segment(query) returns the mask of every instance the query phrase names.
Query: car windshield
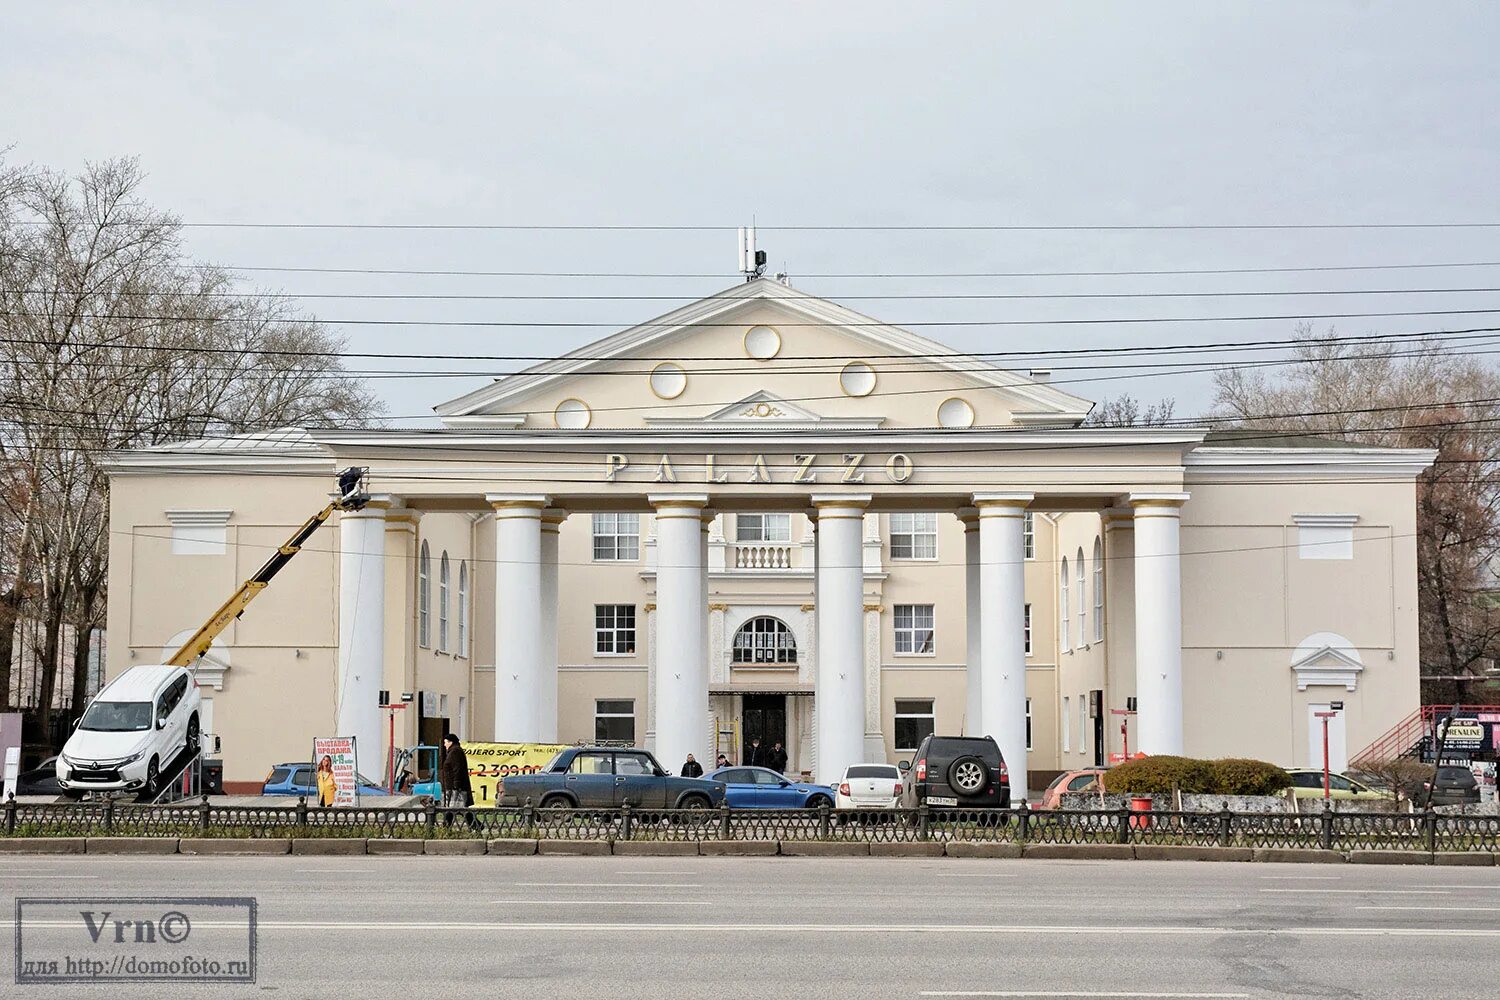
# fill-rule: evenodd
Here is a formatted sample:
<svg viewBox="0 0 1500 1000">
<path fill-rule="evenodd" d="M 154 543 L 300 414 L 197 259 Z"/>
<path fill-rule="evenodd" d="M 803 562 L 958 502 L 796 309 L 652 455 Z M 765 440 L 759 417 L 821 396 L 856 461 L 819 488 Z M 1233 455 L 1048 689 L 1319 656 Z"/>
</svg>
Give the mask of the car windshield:
<svg viewBox="0 0 1500 1000">
<path fill-rule="evenodd" d="M 148 702 L 113 702 L 97 701 L 89 707 L 80 724 L 79 729 L 102 732 L 121 732 L 144 731 L 150 728 L 152 716 L 152 705 Z"/>
<path fill-rule="evenodd" d="M 846 773 L 846 778 L 893 778 L 899 776 L 899 772 L 896 767 L 889 765 L 858 765 L 849 767 Z"/>
</svg>

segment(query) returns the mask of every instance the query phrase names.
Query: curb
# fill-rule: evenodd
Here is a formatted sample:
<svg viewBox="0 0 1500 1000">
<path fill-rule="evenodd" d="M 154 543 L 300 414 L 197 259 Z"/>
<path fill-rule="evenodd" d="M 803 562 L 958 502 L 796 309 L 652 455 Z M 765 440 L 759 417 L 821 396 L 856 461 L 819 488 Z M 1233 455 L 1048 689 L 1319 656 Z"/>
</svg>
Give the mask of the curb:
<svg viewBox="0 0 1500 1000">
<path fill-rule="evenodd" d="M 486 851 L 486 842 L 482 840 L 431 839 L 424 841 L 422 853 L 431 856 L 467 856 L 484 855 Z"/>
<path fill-rule="evenodd" d="M 538 854 L 538 841 L 533 839 L 492 839 L 487 842 L 487 851 L 488 855 L 527 856 Z"/>
<path fill-rule="evenodd" d="M 1349 862 L 1357 864 L 1392 865 L 1429 865 L 1433 863 L 1433 855 L 1427 852 L 1398 850 L 1367 850 L 1349 853 Z"/>
<path fill-rule="evenodd" d="M 706 856 L 775 856 L 778 852 L 778 841 L 742 841 L 704 840 L 699 842 L 699 854 Z"/>
<path fill-rule="evenodd" d="M 1252 862 L 1254 851 L 1250 848 L 1207 846 L 1151 845 L 1139 844 L 1134 846 L 1134 856 L 1137 860 L 1156 861 L 1246 862 Z"/>
<path fill-rule="evenodd" d="M 263 839 L 243 838 L 180 838 L 178 842 L 178 853 L 183 854 L 222 856 L 245 855 L 285 855 L 291 853 L 291 841 L 287 838 L 267 838 Z"/>
<path fill-rule="evenodd" d="M 1484 852 L 1451 852 L 1434 854 L 1434 864 L 1444 866 L 1481 866 L 1485 867 L 1495 865 L 1495 855 Z"/>
<path fill-rule="evenodd" d="M 424 840 L 399 838 L 393 839 L 372 839 L 367 840 L 367 854 L 379 856 L 392 855 L 419 855 L 423 853 Z"/>
<path fill-rule="evenodd" d="M 1133 860 L 1135 856 L 1133 845 L 1128 844 L 1028 844 L 1022 848 L 1022 858 L 1049 859 L 1126 860 Z"/>
<path fill-rule="evenodd" d="M 780 841 L 780 855 L 787 856 L 812 857 L 867 857 L 871 855 L 870 845 L 864 842 Z"/>
<path fill-rule="evenodd" d="M 366 845 L 367 841 L 363 838 L 292 838 L 291 843 L 291 853 L 297 855 L 321 856 L 344 855 L 362 855 L 367 853 Z"/>
<path fill-rule="evenodd" d="M 947 857 L 958 858 L 1020 859 L 1023 855 L 1022 845 L 1012 843 L 950 842 L 945 845 L 945 853 Z"/>
<path fill-rule="evenodd" d="M 539 840 L 537 844 L 537 853 L 543 855 L 580 855 L 595 856 L 612 854 L 610 841 L 600 840 Z"/>
<path fill-rule="evenodd" d="M 1344 863 L 1346 859 L 1344 855 L 1336 851 L 1311 848 L 1252 848 L 1252 858 L 1253 862 L 1280 863 Z"/>
<path fill-rule="evenodd" d="M 613 854 L 617 856 L 698 856 L 699 852 L 697 842 L 691 841 L 616 841 L 613 845 Z"/>
<path fill-rule="evenodd" d="M 165 855 L 178 853 L 178 838 L 93 837 L 86 839 L 85 852 L 89 854 L 114 855 Z"/>
<path fill-rule="evenodd" d="M 0 854 L 85 854 L 85 837 L 61 837 L 59 838 L 28 838 L 0 839 Z"/>
<path fill-rule="evenodd" d="M 944 857 L 944 847 L 943 843 L 923 842 L 874 842 L 869 845 L 869 855 L 876 857 Z"/>
</svg>

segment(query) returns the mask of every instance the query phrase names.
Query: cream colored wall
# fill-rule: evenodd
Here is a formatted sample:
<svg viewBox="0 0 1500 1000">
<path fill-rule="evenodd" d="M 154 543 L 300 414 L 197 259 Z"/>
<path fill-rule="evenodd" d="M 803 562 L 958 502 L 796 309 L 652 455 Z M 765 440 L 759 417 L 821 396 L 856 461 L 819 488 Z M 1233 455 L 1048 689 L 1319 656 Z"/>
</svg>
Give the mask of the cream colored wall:
<svg viewBox="0 0 1500 1000">
<path fill-rule="evenodd" d="M 429 513 L 422 514 L 418 526 L 417 552 L 423 542 L 427 543 L 430 561 L 430 627 L 427 645 L 422 646 L 417 625 L 417 603 L 414 596 L 407 609 L 417 641 L 414 653 L 413 689 L 447 696 L 450 729 L 465 728 L 472 739 L 478 737 L 489 738 L 489 731 L 473 728 L 473 716 L 460 728 L 457 699 L 464 697 L 467 712 L 474 700 L 471 682 L 473 646 L 462 650 L 458 644 L 458 616 L 460 563 L 466 563 L 472 571 L 477 565 L 474 542 L 476 516 L 465 513 Z M 440 572 L 442 554 L 447 552 L 450 563 L 448 646 L 446 651 L 440 648 Z M 472 581 L 468 595 L 470 644 L 480 621 L 493 623 L 493 606 L 477 606 Z M 408 710 L 408 740 L 415 737 L 416 711 Z M 412 580 L 412 591 L 415 596 L 417 569 L 409 562 L 405 568 Z M 400 614 L 397 609 L 388 606 L 387 615 Z M 493 562 L 495 555 L 492 551 L 482 558 Z M 484 631 L 494 634 L 492 625 Z"/>
<path fill-rule="evenodd" d="M 1098 538 L 1102 542 L 1103 522 L 1095 512 L 1072 512 L 1057 517 L 1052 557 L 1053 571 L 1059 574 L 1065 557 L 1069 576 L 1069 620 L 1070 632 L 1068 649 L 1057 648 L 1056 701 L 1054 705 L 1058 766 L 1063 769 L 1095 765 L 1094 724 L 1079 707 L 1081 698 L 1087 706 L 1089 691 L 1105 690 L 1105 712 L 1114 707 L 1124 708 L 1123 698 L 1117 706 L 1112 701 L 1107 682 L 1107 628 L 1101 641 L 1095 639 L 1094 541 Z M 1068 749 L 1062 747 L 1063 698 L 1068 699 Z M 1080 594 L 1078 583 L 1078 558 L 1081 550 L 1085 571 L 1084 585 Z M 1053 620 L 1055 625 L 1060 622 L 1059 607 L 1054 603 Z M 1086 612 L 1081 636 L 1079 614 L 1080 606 Z M 1051 589 L 1060 596 L 1061 590 L 1059 576 Z M 1085 741 L 1080 740 L 1080 725 L 1084 726 Z M 1107 624 L 1109 610 L 1106 602 L 1104 618 Z M 1106 719 L 1106 737 L 1110 727 Z"/>
<path fill-rule="evenodd" d="M 1190 752 L 1201 756 L 1258 755 L 1286 765 L 1308 765 L 1307 704 L 1343 700 L 1349 753 L 1356 753 L 1416 708 L 1419 702 L 1416 617 L 1415 500 L 1413 485 L 1378 482 L 1276 484 L 1188 483 L 1192 497 L 1182 508 L 1185 736 Z M 1290 665 L 1295 647 L 1316 631 L 1337 633 L 1354 643 L 1364 667 L 1352 692 L 1341 686 L 1312 686 L 1298 693 Z M 1352 560 L 1300 560 L 1293 514 L 1358 514 Z"/>
</svg>

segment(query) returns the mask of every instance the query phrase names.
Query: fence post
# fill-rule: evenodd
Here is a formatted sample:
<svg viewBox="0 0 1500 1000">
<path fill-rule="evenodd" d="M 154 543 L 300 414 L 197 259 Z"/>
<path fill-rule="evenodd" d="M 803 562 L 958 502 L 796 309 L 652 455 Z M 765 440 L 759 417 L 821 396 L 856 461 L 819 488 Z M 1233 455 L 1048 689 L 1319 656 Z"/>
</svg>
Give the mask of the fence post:
<svg viewBox="0 0 1500 1000">
<path fill-rule="evenodd" d="M 104 828 L 106 832 L 112 832 L 114 827 L 115 798 L 106 796 L 104 814 Z"/>
<path fill-rule="evenodd" d="M 1325 799 L 1323 803 L 1323 811 L 1321 817 L 1321 847 L 1326 850 L 1332 850 L 1334 842 L 1334 815 L 1330 800 Z"/>
<path fill-rule="evenodd" d="M 925 800 L 918 806 L 918 825 L 917 838 L 920 842 L 929 840 L 930 818 L 930 809 Z"/>
<path fill-rule="evenodd" d="M 1029 804 L 1025 801 L 1021 801 L 1016 805 L 1017 819 L 1017 835 L 1019 841 L 1024 842 L 1028 840 L 1029 836 Z"/>
<path fill-rule="evenodd" d="M 1128 803 L 1121 805 L 1118 811 L 1117 818 L 1116 843 L 1121 844 L 1128 844 L 1130 839 L 1130 832 L 1131 812 Z"/>
<path fill-rule="evenodd" d="M 1219 820 L 1219 840 L 1220 846 L 1227 847 L 1231 846 L 1233 842 L 1233 814 L 1226 800 L 1223 805 Z"/>
<path fill-rule="evenodd" d="M 732 832 L 731 828 L 730 807 L 726 804 L 722 804 L 719 808 L 719 839 L 726 841 L 731 839 Z"/>
<path fill-rule="evenodd" d="M 198 810 L 199 814 L 199 829 L 205 832 L 210 829 L 211 807 L 206 792 L 202 797 Z"/>
<path fill-rule="evenodd" d="M 829 840 L 831 836 L 831 805 L 825 800 L 820 802 L 818 807 L 819 821 L 819 840 Z"/>
<path fill-rule="evenodd" d="M 529 796 L 523 800 L 522 810 L 523 836 L 527 838 L 537 839 L 538 834 L 535 828 L 535 810 Z"/>
<path fill-rule="evenodd" d="M 1436 852 L 1437 821 L 1438 817 L 1434 807 L 1429 803 L 1424 813 L 1424 836 L 1427 852 Z"/>
<path fill-rule="evenodd" d="M 426 801 L 424 812 L 425 838 L 432 839 L 435 833 L 436 825 L 437 808 L 435 800 L 429 797 Z"/>
<path fill-rule="evenodd" d="M 6 836 L 13 836 L 16 828 L 17 812 L 17 804 L 13 795 L 7 799 L 5 806 L 5 830 Z"/>
<path fill-rule="evenodd" d="M 632 807 L 628 801 L 622 804 L 621 811 L 620 839 L 627 841 L 632 840 L 633 830 L 633 824 Z"/>
</svg>

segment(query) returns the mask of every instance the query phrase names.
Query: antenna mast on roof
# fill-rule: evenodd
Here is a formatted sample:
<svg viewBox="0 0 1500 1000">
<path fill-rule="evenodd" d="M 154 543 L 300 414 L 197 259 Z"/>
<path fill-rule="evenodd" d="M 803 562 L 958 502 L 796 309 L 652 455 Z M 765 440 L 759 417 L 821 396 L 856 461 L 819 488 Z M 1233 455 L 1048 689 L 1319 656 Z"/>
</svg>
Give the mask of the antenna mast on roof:
<svg viewBox="0 0 1500 1000">
<path fill-rule="evenodd" d="M 738 227 L 740 270 L 747 282 L 760 277 L 764 274 L 767 262 L 766 251 L 756 250 L 756 228 L 753 224 L 751 227 Z"/>
</svg>

